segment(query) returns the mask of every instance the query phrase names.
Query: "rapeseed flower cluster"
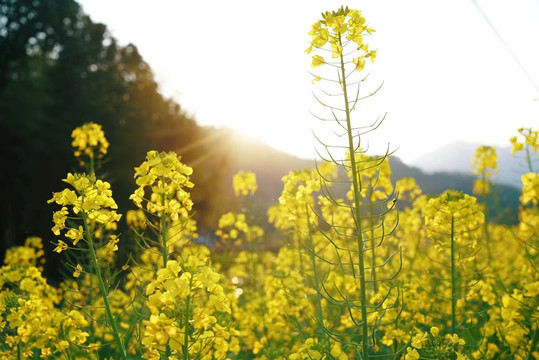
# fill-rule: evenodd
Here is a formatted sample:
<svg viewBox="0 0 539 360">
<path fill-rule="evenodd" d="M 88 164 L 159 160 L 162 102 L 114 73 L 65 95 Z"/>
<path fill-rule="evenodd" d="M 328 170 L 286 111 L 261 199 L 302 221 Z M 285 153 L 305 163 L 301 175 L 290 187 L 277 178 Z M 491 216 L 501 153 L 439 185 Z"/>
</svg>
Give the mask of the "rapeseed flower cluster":
<svg viewBox="0 0 539 360">
<path fill-rule="evenodd" d="M 364 41 L 364 37 L 373 33 L 375 30 L 367 25 L 366 21 L 360 11 L 341 7 L 338 11 L 330 12 L 326 12 L 322 14 L 323 19 L 313 24 L 312 29 L 309 33 L 311 37 L 311 45 L 305 51 L 310 54 L 313 50 L 324 48 L 328 43 L 332 59 L 337 59 L 343 55 L 343 49 L 346 45 L 346 43 L 351 42 L 360 50 L 360 54 L 357 58 L 353 58 L 353 62 L 357 71 L 362 70 L 365 65 L 365 59 L 370 59 L 373 63 L 377 54 L 376 50 L 370 50 L 368 44 Z M 312 67 L 315 68 L 327 64 L 332 64 L 324 56 L 318 55 L 312 55 Z"/>
<path fill-rule="evenodd" d="M 53 193 L 53 197 L 47 203 L 55 203 L 63 207 L 53 214 L 53 219 L 54 225 L 52 229 L 53 233 L 58 236 L 64 231 L 64 236 L 69 239 L 73 246 L 77 246 L 79 241 L 88 242 L 84 237 L 84 233 L 93 223 L 102 228 L 115 226 L 116 222 L 120 220 L 121 215 L 116 212 L 118 206 L 113 198 L 109 183 L 95 178 L 95 174 L 74 174 L 68 173 L 67 177 L 63 181 L 70 185 L 72 189 L 67 188 L 59 192 Z M 57 246 L 54 251 L 60 253 L 68 249 L 68 244 L 61 240 L 58 240 Z M 77 219 L 84 224 L 77 227 L 71 227 L 66 225 L 67 218 Z"/>
<path fill-rule="evenodd" d="M 180 219 L 186 219 L 189 217 L 188 213 L 192 208 L 193 203 L 190 198 L 190 194 L 184 189 L 192 188 L 195 185 L 188 179 L 194 170 L 181 162 L 181 157 L 172 152 L 167 153 L 154 151 L 148 151 L 145 162 L 135 169 L 135 177 L 138 187 L 130 198 L 139 208 L 143 208 L 142 204 L 145 202 L 147 211 L 160 217 L 164 215 L 169 216 L 172 221 Z M 146 187 L 152 190 L 149 198 L 146 197 L 145 192 Z"/>
<path fill-rule="evenodd" d="M 418 360 L 422 358 L 448 359 L 467 360 L 470 358 L 459 351 L 466 343 L 464 339 L 459 338 L 458 334 L 446 334 L 444 337 L 440 336 L 440 330 L 436 327 L 431 327 L 430 331 L 417 334 L 411 340 L 411 347 L 406 348 L 406 355 L 404 356 L 404 360 Z"/>
<path fill-rule="evenodd" d="M 475 180 L 473 188 L 473 193 L 482 196 L 490 194 L 492 190 L 492 185 L 491 183 L 493 175 L 497 173 L 498 169 L 497 164 L 497 153 L 495 147 L 485 146 L 481 146 L 477 148 L 473 158 L 472 167 L 472 173 L 481 176 Z"/>
<path fill-rule="evenodd" d="M 539 152 L 539 130 L 534 130 L 530 128 L 521 128 L 517 130 L 519 134 L 510 138 L 510 141 L 513 146 L 511 151 L 514 155 L 517 152 L 525 150 L 525 147 L 530 147 L 531 151 L 535 152 Z"/>
<path fill-rule="evenodd" d="M 74 149 L 74 153 L 75 157 L 80 157 L 83 153 L 91 159 L 104 157 L 103 155 L 107 154 L 109 143 L 105 137 L 105 135 L 101 125 L 91 122 L 75 128 L 70 136 L 73 138 L 72 145 Z"/>
<path fill-rule="evenodd" d="M 42 239 L 35 237 L 27 238 L 24 246 L 9 249 L 4 260 L 5 265 L 0 268 L 0 358 L 5 359 L 32 358 L 36 357 L 43 358 L 62 357 L 66 355 L 73 346 L 86 346 L 89 334 L 84 329 L 89 325 L 81 312 L 58 307 L 62 300 L 58 290 L 48 284 L 37 265 L 44 265 Z"/>
<path fill-rule="evenodd" d="M 256 179 L 256 174 L 252 172 L 241 171 L 233 176 L 233 186 L 234 192 L 236 196 L 243 195 L 241 196 L 254 195 L 258 187 Z"/>
<path fill-rule="evenodd" d="M 141 342 L 146 351 L 144 357 L 148 359 L 160 359 L 161 354 L 182 358 L 224 358 L 231 349 L 237 351 L 237 338 L 233 337 L 239 333 L 233 329 L 227 327 L 219 314 L 230 314 L 230 304 L 223 288 L 219 283 L 220 276 L 208 265 L 209 259 L 203 259 L 198 254 L 187 251 L 182 254 L 181 261 L 169 260 L 166 267 L 157 271 L 157 277 L 147 285 L 146 292 L 150 315 L 149 320 L 144 320 L 144 334 Z"/>
<path fill-rule="evenodd" d="M 223 247 L 228 248 L 230 243 L 236 246 L 238 246 L 243 243 L 247 244 L 260 242 L 263 238 L 264 234 L 264 230 L 260 226 L 254 225 L 249 226 L 246 219 L 246 215 L 242 213 L 236 213 L 230 212 L 221 216 L 218 223 L 218 230 L 214 233 L 219 237 Z"/>
</svg>

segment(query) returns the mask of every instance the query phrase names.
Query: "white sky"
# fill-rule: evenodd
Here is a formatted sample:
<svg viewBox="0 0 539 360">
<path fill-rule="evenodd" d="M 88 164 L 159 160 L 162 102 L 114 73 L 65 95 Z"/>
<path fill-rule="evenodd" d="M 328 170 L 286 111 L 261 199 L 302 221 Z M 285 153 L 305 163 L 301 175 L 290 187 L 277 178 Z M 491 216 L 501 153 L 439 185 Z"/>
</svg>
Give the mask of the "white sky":
<svg viewBox="0 0 539 360">
<path fill-rule="evenodd" d="M 336 9 L 342 4 L 332 1 L 272 1 L 94 0 L 81 0 L 84 10 L 96 21 L 105 23 L 121 44 L 134 43 L 154 71 L 161 90 L 168 97 L 172 97 L 202 125 L 229 126 L 260 139 L 274 147 L 304 157 L 315 157 L 312 129 L 320 133 L 320 123 L 309 114 L 321 109 L 312 98 L 310 56 L 303 52 L 310 42 L 307 33 L 323 11 Z M 359 120 L 368 123 L 387 112 L 387 120 L 370 140 L 371 149 L 399 148 L 396 155 L 408 163 L 423 154 L 455 141 L 466 141 L 492 145 L 508 145 L 508 139 L 521 127 L 539 127 L 539 94 L 492 31 L 471 0 L 366 0 L 348 2 L 348 6 L 362 11 L 367 21 L 377 32 L 369 39 L 370 47 L 379 51 L 368 82 L 372 88 L 384 82 L 382 90 L 360 110 Z M 476 0 L 535 81 L 539 84 L 539 0 Z"/>
</svg>

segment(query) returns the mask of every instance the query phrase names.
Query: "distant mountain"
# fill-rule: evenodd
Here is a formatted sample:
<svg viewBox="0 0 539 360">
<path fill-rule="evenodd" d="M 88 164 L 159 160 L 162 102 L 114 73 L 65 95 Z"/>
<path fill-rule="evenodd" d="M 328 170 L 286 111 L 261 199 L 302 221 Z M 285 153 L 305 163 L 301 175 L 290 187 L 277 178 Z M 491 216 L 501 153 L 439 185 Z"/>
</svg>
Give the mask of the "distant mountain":
<svg viewBox="0 0 539 360">
<path fill-rule="evenodd" d="M 454 189 L 472 195 L 473 183 L 477 176 L 456 172 L 441 172 L 427 173 L 416 167 L 412 167 L 405 164 L 397 158 L 392 158 L 390 162 L 392 170 L 396 180 L 405 177 L 413 177 L 425 194 L 439 194 L 448 189 Z M 498 183 L 493 186 L 493 192 L 494 196 L 490 196 L 489 203 L 490 212 L 489 217 L 490 221 L 507 224 L 513 224 L 517 222 L 520 190 L 514 186 Z"/>
<path fill-rule="evenodd" d="M 314 160 L 302 159 L 275 149 L 259 141 L 246 138 L 230 130 L 216 130 L 217 136 L 212 141 L 214 148 L 226 161 L 226 173 L 222 177 L 224 192 L 219 205 L 227 207 L 229 211 L 237 209 L 240 205 L 234 197 L 232 191 L 232 177 L 238 170 L 252 171 L 256 173 L 259 187 L 251 205 L 253 211 L 261 223 L 265 223 L 265 214 L 269 206 L 276 204 L 283 188 L 282 177 L 294 169 L 315 168 Z M 408 166 L 396 157 L 391 157 L 390 162 L 394 181 L 404 177 L 414 177 L 425 194 L 439 194 L 448 189 L 454 189 L 471 194 L 475 176 L 454 171 L 427 173 L 417 167 Z M 517 222 L 519 189 L 502 184 L 495 185 L 494 191 L 497 195 L 497 201 L 491 204 L 492 212 L 490 220 L 509 223 Z M 336 196 L 344 196 L 342 188 Z M 340 174 L 341 178 L 346 175 Z"/>
<path fill-rule="evenodd" d="M 462 142 L 456 142 L 444 146 L 436 150 L 423 155 L 411 163 L 411 164 L 430 174 L 440 172 L 471 174 L 471 167 L 473 156 L 476 150 L 481 144 Z M 499 171 L 498 175 L 494 178 L 497 183 L 513 186 L 520 190 L 521 187 L 521 176 L 528 172 L 527 167 L 521 154 L 512 155 L 510 146 L 504 147 L 496 146 L 498 158 L 498 167 Z"/>
</svg>

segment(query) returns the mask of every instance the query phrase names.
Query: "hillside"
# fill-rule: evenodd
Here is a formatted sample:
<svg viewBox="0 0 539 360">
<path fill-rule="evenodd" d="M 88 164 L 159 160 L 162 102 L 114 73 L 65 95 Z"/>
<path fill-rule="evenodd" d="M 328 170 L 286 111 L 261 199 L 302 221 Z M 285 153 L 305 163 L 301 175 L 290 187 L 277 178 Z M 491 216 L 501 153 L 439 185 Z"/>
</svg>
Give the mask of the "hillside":
<svg viewBox="0 0 539 360">
<path fill-rule="evenodd" d="M 444 146 L 436 150 L 423 155 L 412 162 L 412 165 L 419 168 L 427 173 L 444 172 L 471 174 L 471 168 L 472 158 L 477 147 L 483 145 L 478 143 L 460 142 L 456 142 Z M 522 156 L 515 156 L 511 154 L 511 147 L 507 146 L 503 147 L 495 146 L 497 152 L 499 173 L 494 180 L 500 184 L 504 184 L 519 188 L 521 187 L 521 176 L 528 172 L 527 167 L 524 162 Z"/>
<path fill-rule="evenodd" d="M 283 186 L 281 178 L 293 169 L 315 168 L 314 160 L 302 159 L 272 148 L 265 144 L 255 140 L 245 138 L 233 131 L 224 129 L 218 130 L 214 129 L 215 133 L 212 143 L 216 147 L 215 151 L 220 153 L 225 160 L 222 164 L 224 171 L 222 175 L 225 203 L 232 208 L 236 208 L 240 206 L 234 198 L 232 191 L 232 177 L 238 170 L 252 171 L 256 173 L 259 186 L 253 204 L 253 208 L 259 220 L 265 222 L 265 212 L 269 206 L 277 203 Z M 447 189 L 454 189 L 471 194 L 475 177 L 468 174 L 445 172 L 427 173 L 416 167 L 409 166 L 402 162 L 399 157 L 390 157 L 390 161 L 394 182 L 404 177 L 413 177 L 426 194 L 438 194 Z M 508 223 L 516 222 L 519 192 L 516 188 L 502 184 L 497 184 L 494 188 L 498 200 L 490 205 L 498 211 L 504 208 L 503 215 L 493 221 Z M 341 190 L 339 195 L 341 196 L 345 193 Z M 213 212 L 217 217 L 219 212 Z M 344 174 L 339 174 L 342 179 Z"/>
</svg>

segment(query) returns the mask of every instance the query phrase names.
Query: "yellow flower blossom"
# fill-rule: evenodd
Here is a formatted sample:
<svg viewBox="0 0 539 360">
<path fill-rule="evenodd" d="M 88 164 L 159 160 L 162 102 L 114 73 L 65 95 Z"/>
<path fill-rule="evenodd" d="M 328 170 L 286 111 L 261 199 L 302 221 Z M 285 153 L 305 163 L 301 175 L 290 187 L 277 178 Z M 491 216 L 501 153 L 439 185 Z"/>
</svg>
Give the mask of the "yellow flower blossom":
<svg viewBox="0 0 539 360">
<path fill-rule="evenodd" d="M 487 178 L 491 178 L 493 174 L 498 172 L 497 157 L 497 153 L 495 148 L 490 146 L 481 146 L 476 149 L 473 159 L 472 166 L 472 173 L 477 175 L 482 174 Z"/>
<path fill-rule="evenodd" d="M 359 71 L 363 70 L 365 66 L 365 57 L 363 56 L 359 56 L 361 57 L 355 58 L 354 57 L 353 62 L 356 66 L 356 70 Z"/>
<path fill-rule="evenodd" d="M 142 202 L 145 201 L 147 211 L 160 217 L 164 213 L 173 221 L 180 219 L 185 222 L 189 217 L 188 213 L 192 208 L 193 204 L 189 193 L 184 189 L 193 187 L 194 185 L 189 178 L 193 171 L 192 168 L 182 163 L 181 158 L 173 152 L 165 153 L 166 152 L 148 151 L 145 162 L 135 169 L 135 177 L 138 187 L 129 198 L 140 208 L 142 208 Z M 145 197 L 145 188 L 151 189 L 151 193 L 149 199 Z"/>
<path fill-rule="evenodd" d="M 324 58 L 318 55 L 314 55 L 312 59 L 312 64 L 310 65 L 314 68 L 318 67 L 325 64 L 325 62 Z"/>
<path fill-rule="evenodd" d="M 519 128 L 518 131 L 518 136 L 514 136 L 510 138 L 510 141 L 513 146 L 511 153 L 514 154 L 519 151 L 523 151 L 525 146 L 529 147 L 530 150 L 534 152 L 539 152 L 539 130 L 533 130 L 530 128 Z M 519 141 L 519 139 L 520 138 L 523 140 Z"/>
<path fill-rule="evenodd" d="M 331 348 L 331 355 L 337 360 L 347 360 L 348 358 L 348 357 L 345 352 L 342 351 L 341 347 L 336 344 Z"/>
<path fill-rule="evenodd" d="M 420 358 L 419 354 L 416 349 L 411 348 L 407 348 L 407 353 L 404 358 L 404 360 L 419 360 Z"/>
<path fill-rule="evenodd" d="M 521 200 L 522 205 L 532 204 L 537 206 L 539 199 L 539 177 L 537 173 L 531 172 L 521 176 L 523 186 Z"/>
<path fill-rule="evenodd" d="M 65 236 L 69 238 L 73 241 L 73 245 L 75 246 L 83 237 L 83 227 L 81 226 L 80 225 L 78 229 L 73 228 L 69 229 L 66 233 Z"/>
<path fill-rule="evenodd" d="M 412 339 L 412 346 L 418 349 L 422 349 L 422 348 L 426 343 L 428 340 L 428 335 L 425 331 L 423 334 L 419 334 L 415 335 Z"/>
<path fill-rule="evenodd" d="M 492 186 L 490 182 L 488 180 L 479 178 L 474 180 L 472 193 L 477 195 L 482 196 L 490 194 L 492 191 Z"/>
<path fill-rule="evenodd" d="M 65 222 L 69 213 L 66 207 L 62 207 L 61 210 L 54 212 L 53 217 L 54 226 L 52 230 L 55 235 L 60 235 L 60 230 L 63 230 L 65 227 Z"/>
<path fill-rule="evenodd" d="M 83 153 L 92 158 L 94 158 L 96 154 L 100 157 L 106 153 L 109 146 L 109 144 L 102 129 L 101 125 L 89 122 L 73 130 L 72 135 L 73 140 L 72 145 L 75 150 L 74 154 L 77 158 Z"/>
<path fill-rule="evenodd" d="M 68 246 L 67 244 L 60 240 L 59 240 L 57 245 L 55 249 L 53 251 L 58 253 L 62 253 L 60 252 L 67 250 Z"/>
<path fill-rule="evenodd" d="M 256 174 L 252 172 L 241 171 L 233 176 L 233 188 L 236 196 L 241 195 L 243 196 L 252 195 L 256 192 L 257 188 Z"/>
<path fill-rule="evenodd" d="M 464 339 L 458 338 L 460 337 L 456 334 L 447 334 L 445 337 L 449 342 L 452 345 L 465 345 L 466 343 Z"/>
<path fill-rule="evenodd" d="M 77 278 L 79 277 L 83 269 L 82 268 L 80 264 L 77 264 L 75 268 L 75 270 L 73 274 L 74 277 Z"/>
<path fill-rule="evenodd" d="M 360 11 L 341 7 L 336 11 L 322 13 L 323 19 L 313 24 L 309 34 L 311 37 L 311 45 L 305 52 L 310 53 L 315 49 L 321 49 L 325 47 L 328 41 L 332 59 L 336 59 L 342 57 L 344 52 L 343 46 L 345 46 L 348 39 L 357 46 L 357 50 L 362 51 L 361 55 L 353 59 L 354 64 L 357 71 L 363 70 L 365 65 L 365 58 L 370 58 L 373 63 L 377 54 L 376 50 L 370 51 L 364 41 L 364 36 L 372 34 L 375 30 L 366 26 L 366 22 Z M 326 64 L 324 57 L 320 55 L 312 55 L 312 68 Z"/>
</svg>

